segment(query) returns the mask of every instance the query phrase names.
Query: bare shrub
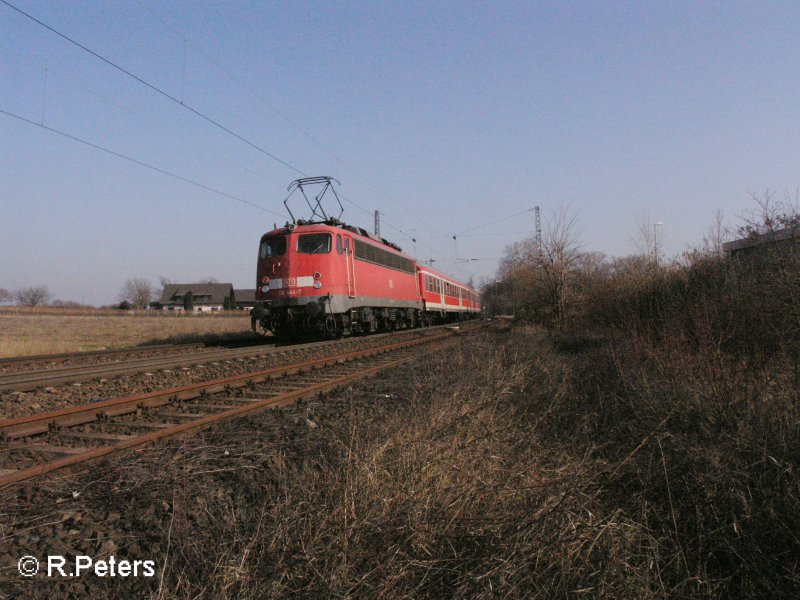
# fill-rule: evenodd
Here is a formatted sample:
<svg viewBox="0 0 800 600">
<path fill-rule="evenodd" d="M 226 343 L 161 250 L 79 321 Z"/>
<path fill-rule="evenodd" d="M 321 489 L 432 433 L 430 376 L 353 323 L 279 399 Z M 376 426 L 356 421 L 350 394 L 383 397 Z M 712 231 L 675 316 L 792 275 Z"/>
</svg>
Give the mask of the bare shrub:
<svg viewBox="0 0 800 600">
<path fill-rule="evenodd" d="M 149 280 L 142 278 L 132 278 L 127 280 L 119 292 L 118 296 L 119 302 L 127 302 L 132 307 L 141 309 L 147 308 L 155 296 L 155 289 L 153 285 Z"/>
<path fill-rule="evenodd" d="M 15 290 L 14 297 L 17 303 L 24 306 L 39 306 L 47 304 L 52 297 L 52 294 L 46 286 L 33 286 Z"/>
<path fill-rule="evenodd" d="M 498 280 L 493 284 L 486 285 L 483 290 L 483 297 L 491 313 L 512 312 L 524 318 L 540 321 L 561 330 L 566 328 L 580 305 L 579 299 L 584 277 L 592 271 L 591 267 L 603 262 L 597 255 L 585 255 L 580 252 L 576 227 L 576 217 L 567 208 L 561 207 L 545 224 L 541 243 L 533 239 L 528 239 L 509 245 L 506 249 L 498 271 Z M 581 266 L 587 267 L 586 273 L 582 272 Z"/>
</svg>

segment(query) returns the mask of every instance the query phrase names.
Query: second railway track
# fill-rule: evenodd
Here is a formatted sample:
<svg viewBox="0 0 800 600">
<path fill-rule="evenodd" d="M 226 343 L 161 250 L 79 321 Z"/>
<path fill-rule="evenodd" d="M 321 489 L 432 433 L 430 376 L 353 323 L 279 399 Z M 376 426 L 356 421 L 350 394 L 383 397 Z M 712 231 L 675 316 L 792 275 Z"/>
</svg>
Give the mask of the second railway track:
<svg viewBox="0 0 800 600">
<path fill-rule="evenodd" d="M 205 347 L 200 343 L 186 343 L 182 344 L 155 344 L 114 349 L 108 349 L 63 353 L 0 358 L 0 370 L 17 370 L 23 368 L 30 368 L 36 365 L 54 365 L 67 362 L 93 360 L 97 361 L 121 359 L 134 357 L 138 354 L 175 352 L 180 351 L 190 351 Z"/>
<path fill-rule="evenodd" d="M 381 334 L 364 338 L 356 338 L 289 345 L 277 345 L 273 343 L 232 349 L 197 349 L 190 353 L 184 352 L 178 355 L 137 358 L 121 362 L 113 362 L 90 365 L 68 366 L 0 374 L 0 393 L 28 391 L 40 388 L 133 374 L 157 370 L 174 369 L 223 361 L 241 360 L 265 355 L 292 352 L 301 352 L 331 345 L 380 338 L 385 336 L 411 334 L 426 330 L 414 329 L 400 332 L 396 334 Z"/>
</svg>

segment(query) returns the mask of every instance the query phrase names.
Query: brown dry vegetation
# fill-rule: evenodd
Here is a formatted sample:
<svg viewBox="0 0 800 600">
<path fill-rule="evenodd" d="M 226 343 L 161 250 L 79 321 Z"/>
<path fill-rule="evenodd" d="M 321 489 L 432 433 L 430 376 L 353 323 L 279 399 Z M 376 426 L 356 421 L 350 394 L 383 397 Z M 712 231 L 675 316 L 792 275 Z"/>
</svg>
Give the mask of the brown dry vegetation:
<svg viewBox="0 0 800 600">
<path fill-rule="evenodd" d="M 0 357 L 7 357 L 84 351 L 111 348 L 122 348 L 156 343 L 203 342 L 216 340 L 220 336 L 251 337 L 249 315 L 245 312 L 236 311 L 235 317 L 214 315 L 192 316 L 167 316 L 137 313 L 122 314 L 118 311 L 96 311 L 86 314 L 67 311 L 63 314 L 55 309 L 40 311 L 5 309 L 0 312 Z"/>
<path fill-rule="evenodd" d="M 101 597 L 137 594 L 163 598 L 364 597 L 588 597 L 619 598 L 794 596 L 798 590 L 798 492 L 796 432 L 800 417 L 782 386 L 773 384 L 769 398 L 741 399 L 737 407 L 713 401 L 701 362 L 687 371 L 685 359 L 665 366 L 663 354 L 637 341 L 552 336 L 537 326 L 518 326 L 511 332 L 466 338 L 457 352 L 429 354 L 398 370 L 311 403 L 245 418 L 162 448 L 98 465 L 88 474 L 50 481 L 31 494 L 0 495 L 0 511 L 10 549 L 2 564 L 9 592 L 55 597 L 71 592 Z M 46 551 L 156 559 L 160 569 L 155 580 L 20 580 L 8 566 L 23 550 L 35 555 Z M 59 523 L 45 533 L 28 527 L 44 516 Z M 664 349 L 676 356 L 686 349 Z"/>
<path fill-rule="evenodd" d="M 769 244 L 770 234 L 800 222 L 797 213 L 766 217 L 751 233 L 766 242 L 734 258 L 699 251 L 664 265 L 642 256 L 613 262 L 577 260 L 563 266 L 565 286 L 556 291 L 546 269 L 533 262 L 517 269 L 493 291 L 505 295 L 497 305 L 511 305 L 528 320 L 545 325 L 561 362 L 568 364 L 572 389 L 564 403 L 538 429 L 547 446 L 568 440 L 574 456 L 589 456 L 596 468 L 593 497 L 626 518 L 643 537 L 628 550 L 631 572 L 632 596 L 797 597 L 800 591 L 800 246 L 797 240 Z M 639 556 L 647 561 L 649 571 L 636 568 Z M 529 290 L 527 298 L 517 295 L 522 287 Z M 649 572 L 654 580 L 635 580 Z"/>
<path fill-rule="evenodd" d="M 655 596 L 664 592 L 648 562 L 648 534 L 627 515 L 604 504 L 596 491 L 596 465 L 590 457 L 572 455 L 569 443 L 542 444 L 537 428 L 554 416 L 571 391 L 569 370 L 540 332 L 525 329 L 512 336 L 472 338 L 457 353 L 435 353 L 400 370 L 390 379 L 373 379 L 330 400 L 252 417 L 111 467 L 107 465 L 76 482 L 55 481 L 33 498 L 5 496 L 0 506 L 12 546 L 3 566 L 18 553 L 62 552 L 156 558 L 160 567 L 158 580 L 21 581 L 5 568 L 9 592 L 43 595 L 149 593 L 159 597 L 251 598 L 297 596 L 410 597 L 469 595 L 525 597 L 577 591 L 622 595 L 655 589 Z M 42 513 L 66 513 L 46 534 L 26 527 L 40 515 L 29 513 L 32 502 Z M 76 485 L 82 490 L 79 499 L 68 501 Z M 67 497 L 66 507 L 54 504 Z"/>
</svg>

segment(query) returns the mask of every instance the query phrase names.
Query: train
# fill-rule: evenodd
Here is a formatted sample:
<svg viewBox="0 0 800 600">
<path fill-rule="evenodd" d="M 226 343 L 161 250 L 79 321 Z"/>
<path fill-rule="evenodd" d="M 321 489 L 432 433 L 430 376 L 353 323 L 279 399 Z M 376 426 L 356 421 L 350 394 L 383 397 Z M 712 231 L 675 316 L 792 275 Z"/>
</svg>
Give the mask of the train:
<svg viewBox="0 0 800 600">
<path fill-rule="evenodd" d="M 480 295 L 474 288 L 419 261 L 394 244 L 361 228 L 349 225 L 321 210 L 320 201 L 323 192 L 313 197 L 311 220 L 295 219 L 290 209 L 291 221 L 264 234 L 260 239 L 257 263 L 256 303 L 251 312 L 251 323 L 254 331 L 270 332 L 278 338 L 337 337 L 427 326 L 476 318 L 482 313 Z M 331 178 L 319 177 L 297 180 L 288 189 L 302 190 L 310 184 L 324 184 L 330 190 Z"/>
</svg>

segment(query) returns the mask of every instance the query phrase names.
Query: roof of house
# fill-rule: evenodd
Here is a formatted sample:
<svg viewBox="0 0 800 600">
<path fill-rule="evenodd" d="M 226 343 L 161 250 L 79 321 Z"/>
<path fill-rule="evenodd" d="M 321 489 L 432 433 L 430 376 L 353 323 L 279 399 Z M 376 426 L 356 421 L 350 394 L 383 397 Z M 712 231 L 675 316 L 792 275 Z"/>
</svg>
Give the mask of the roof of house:
<svg viewBox="0 0 800 600">
<path fill-rule="evenodd" d="M 166 284 L 162 292 L 160 300 L 161 304 L 183 304 L 183 298 L 190 290 L 194 298 L 194 304 L 217 304 L 222 305 L 233 289 L 232 284 L 228 283 L 185 283 L 181 284 Z"/>
<path fill-rule="evenodd" d="M 800 226 L 796 225 L 786 228 L 772 231 L 759 235 L 751 236 L 729 242 L 723 244 L 723 252 L 731 253 L 748 248 L 791 239 L 796 238 L 800 236 Z"/>
<path fill-rule="evenodd" d="M 235 300 L 237 303 L 246 302 L 250 302 L 255 303 L 255 299 L 256 289 L 234 289 Z"/>
</svg>

